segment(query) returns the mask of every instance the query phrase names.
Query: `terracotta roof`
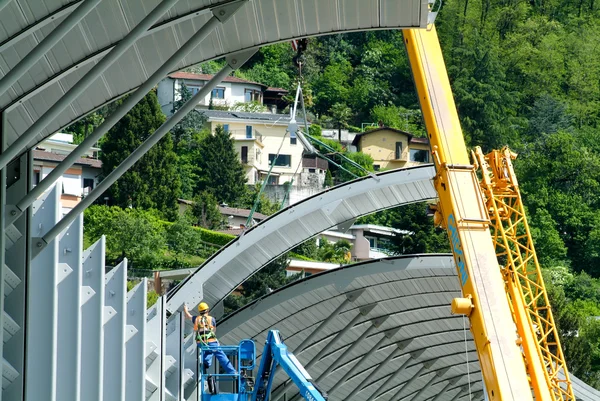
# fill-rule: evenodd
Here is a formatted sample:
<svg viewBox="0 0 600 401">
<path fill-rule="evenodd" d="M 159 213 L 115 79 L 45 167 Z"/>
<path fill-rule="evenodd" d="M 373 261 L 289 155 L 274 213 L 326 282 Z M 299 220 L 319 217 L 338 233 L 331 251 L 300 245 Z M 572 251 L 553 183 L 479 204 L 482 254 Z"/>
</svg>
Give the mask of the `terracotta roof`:
<svg viewBox="0 0 600 401">
<path fill-rule="evenodd" d="M 281 88 L 272 87 L 268 87 L 265 91 L 278 92 L 282 92 L 289 93 L 289 91 L 285 89 Z"/>
<path fill-rule="evenodd" d="M 209 81 L 215 75 L 207 74 L 198 74 L 183 72 L 177 72 L 169 75 L 170 78 L 179 79 L 196 80 L 205 81 Z M 246 80 L 233 76 L 227 76 L 222 82 L 241 83 L 252 84 L 262 86 L 266 88 L 268 86 L 263 84 L 251 81 Z"/>
<path fill-rule="evenodd" d="M 428 138 L 414 137 L 409 141 L 412 143 L 429 144 L 429 140 Z"/>
<path fill-rule="evenodd" d="M 34 150 L 34 159 L 37 160 L 51 161 L 59 163 L 65 159 L 68 156 L 39 150 Z M 97 159 L 87 158 L 78 158 L 75 162 L 75 164 L 84 165 L 89 166 L 95 168 L 101 168 L 102 164 L 101 160 Z"/>
</svg>

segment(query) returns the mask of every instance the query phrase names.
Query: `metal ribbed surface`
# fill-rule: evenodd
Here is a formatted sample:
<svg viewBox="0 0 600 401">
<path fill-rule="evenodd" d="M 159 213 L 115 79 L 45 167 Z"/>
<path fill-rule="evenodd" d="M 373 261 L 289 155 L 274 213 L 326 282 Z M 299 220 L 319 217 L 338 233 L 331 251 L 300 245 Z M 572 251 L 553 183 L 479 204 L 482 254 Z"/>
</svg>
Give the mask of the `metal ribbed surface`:
<svg viewBox="0 0 600 401">
<path fill-rule="evenodd" d="M 182 307 L 184 301 L 190 306 L 194 306 L 203 301 L 215 306 L 250 276 L 274 259 L 295 246 L 331 227 L 376 211 L 406 204 L 435 198 L 436 194 L 431 180 L 434 174 L 434 166 L 426 165 L 419 167 L 385 172 L 372 177 L 364 177 L 326 191 L 291 206 L 270 217 L 237 238 L 207 261 L 179 287 L 168 295 L 167 308 L 172 312 Z M 213 314 L 218 317 L 220 311 L 213 309 Z"/>
<path fill-rule="evenodd" d="M 219 324 L 218 331 L 222 344 L 236 343 L 243 338 L 251 338 L 257 341 L 257 349 L 265 341 L 268 330 L 275 329 L 280 331 L 287 345 L 332 400 L 349 400 L 353 401 L 382 400 L 396 401 L 401 399 L 430 400 L 437 396 L 436 400 L 469 399 L 469 385 L 473 401 L 483 399 L 481 374 L 468 323 L 462 316 L 451 316 L 449 307 L 451 300 L 461 294 L 452 258 L 448 255 L 418 255 L 371 261 L 325 272 L 294 283 L 271 294 L 227 317 Z M 578 398 L 588 401 L 600 400 L 600 393 L 574 378 L 574 388 Z M 279 396 L 287 378 L 281 373 L 274 379 L 273 401 Z M 287 400 L 296 400 L 297 390 L 293 385 L 287 389 Z"/>
<path fill-rule="evenodd" d="M 177 69 L 246 49 L 299 37 L 361 30 L 426 26 L 427 0 L 253 0 L 245 4 L 233 18 L 218 28 L 178 65 Z M 160 2 L 156 0 L 103 0 L 22 76 L 7 92 L 0 95 L 0 106 L 6 110 L 8 125 L 5 130 L 9 145 L 47 110 Z M 143 82 L 210 18 L 210 7 L 233 2 L 230 0 L 180 0 L 131 48 L 50 124 L 30 145 L 34 144 L 90 111 L 134 89 Z M 59 0 L 13 0 L 0 12 L 0 78 L 4 75 L 29 53 L 72 12 L 83 2 Z"/>
</svg>

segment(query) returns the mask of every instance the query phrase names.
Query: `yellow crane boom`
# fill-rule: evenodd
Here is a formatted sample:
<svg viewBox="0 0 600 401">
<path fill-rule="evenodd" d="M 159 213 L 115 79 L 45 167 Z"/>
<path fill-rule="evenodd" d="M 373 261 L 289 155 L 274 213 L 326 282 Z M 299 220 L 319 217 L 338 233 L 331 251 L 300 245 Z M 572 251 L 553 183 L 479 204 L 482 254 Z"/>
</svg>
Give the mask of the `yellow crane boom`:
<svg viewBox="0 0 600 401">
<path fill-rule="evenodd" d="M 524 240 L 521 232 L 514 232 L 515 241 L 509 244 L 499 237 L 509 232 L 500 228 L 513 224 L 510 219 L 498 218 L 497 212 L 490 209 L 491 194 L 483 190 L 476 173 L 476 167 L 469 160 L 436 30 L 433 26 L 428 30 L 404 30 L 404 39 L 437 171 L 434 182 L 439 198 L 435 221 L 447 229 L 464 297 L 455 299 L 452 304 L 453 313 L 467 314 L 478 354 L 485 386 L 489 400 L 532 400 L 534 395 L 536 400 L 575 400 L 568 380 L 568 376 L 538 265 L 536 273 L 529 274 L 526 266 L 534 260 L 537 265 L 531 239 Z M 493 187 L 495 170 L 481 160 L 479 164 L 487 169 L 484 174 Z M 512 250 L 520 247 L 523 240 L 532 251 L 519 251 L 517 258 Z M 563 392 L 557 373 L 563 370 L 566 379 Z M 501 259 L 515 262 L 500 264 L 496 254 L 498 248 Z M 521 206 L 519 222 L 524 222 L 529 235 Z"/>
</svg>

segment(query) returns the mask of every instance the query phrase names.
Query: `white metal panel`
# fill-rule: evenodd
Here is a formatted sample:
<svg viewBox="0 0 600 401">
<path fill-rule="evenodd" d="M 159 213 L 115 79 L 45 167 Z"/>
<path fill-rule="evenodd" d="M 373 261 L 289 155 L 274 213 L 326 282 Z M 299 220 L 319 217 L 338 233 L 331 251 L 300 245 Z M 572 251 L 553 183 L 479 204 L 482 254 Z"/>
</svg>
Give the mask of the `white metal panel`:
<svg viewBox="0 0 600 401">
<path fill-rule="evenodd" d="M 126 334 L 127 338 L 126 349 L 126 400 L 137 401 L 141 401 L 145 399 L 145 378 L 146 364 L 145 359 L 146 341 L 145 334 L 147 281 L 145 278 L 128 293 L 127 298 L 127 325 Z"/>
<path fill-rule="evenodd" d="M 105 273 L 104 265 L 105 249 L 105 238 L 103 235 L 97 242 L 84 252 L 82 270 L 81 336 L 81 378 L 80 401 L 101 401 L 103 397 L 102 390 L 103 375 L 104 335 L 103 325 Z"/>
<path fill-rule="evenodd" d="M 57 317 L 58 321 L 57 340 L 57 352 L 60 357 L 60 361 L 57 366 L 57 379 L 56 392 L 58 400 L 75 400 L 79 398 L 80 390 L 81 350 L 81 311 L 80 307 L 81 299 L 83 236 L 83 216 L 80 215 L 59 238 L 59 250 L 57 270 L 58 275 L 63 277 L 57 286 L 58 302 Z"/>
<path fill-rule="evenodd" d="M 244 6 L 237 15 L 213 33 L 180 63 L 178 69 L 207 60 L 250 48 L 303 36 L 328 34 L 365 29 L 424 27 L 427 11 L 427 0 L 253 0 Z M 29 116 L 37 118 L 76 82 L 67 75 L 80 76 L 79 70 L 96 57 L 101 57 L 120 40 L 158 4 L 159 0 L 146 1 L 138 0 L 104 0 L 43 57 L 5 94 L 0 97 L 0 106 L 7 109 L 9 123 L 7 129 L 9 145 L 32 123 Z M 180 0 L 127 54 L 98 80 L 39 135 L 32 145 L 75 119 L 139 86 L 144 79 L 157 69 L 160 61 L 165 60 L 206 21 L 208 7 L 226 3 L 232 0 L 197 1 Z M 0 77 L 24 57 L 65 18 L 69 11 L 61 11 L 62 4 L 54 0 L 13 0 L 0 15 Z M 41 87 L 45 88 L 31 96 L 27 94 Z M 55 19 L 47 19 L 53 13 L 57 13 Z"/>
<path fill-rule="evenodd" d="M 125 258 L 121 263 L 106 274 L 105 281 L 104 317 L 105 321 L 104 328 L 104 358 L 103 397 L 104 401 L 120 400 L 125 399 L 125 358 L 126 350 L 125 346 L 126 312 L 126 285 L 127 261 Z"/>
<path fill-rule="evenodd" d="M 27 304 L 28 309 L 27 320 L 27 343 L 26 364 L 27 376 L 36 379 L 26 381 L 25 395 L 27 400 L 38 400 L 43 399 L 51 401 L 56 400 L 57 341 L 57 272 L 54 267 L 58 265 L 58 237 L 45 247 L 31 263 L 28 279 Z M 33 237 L 41 237 L 59 221 L 59 192 L 56 185 L 33 204 L 33 216 L 31 224 Z"/>
</svg>

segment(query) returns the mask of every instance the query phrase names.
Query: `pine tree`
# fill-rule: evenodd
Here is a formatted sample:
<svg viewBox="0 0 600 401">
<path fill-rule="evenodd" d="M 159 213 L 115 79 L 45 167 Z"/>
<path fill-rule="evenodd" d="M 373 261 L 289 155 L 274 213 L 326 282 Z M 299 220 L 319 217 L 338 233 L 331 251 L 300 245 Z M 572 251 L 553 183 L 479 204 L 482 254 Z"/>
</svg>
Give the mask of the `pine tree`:
<svg viewBox="0 0 600 401">
<path fill-rule="evenodd" d="M 111 203 L 123 207 L 133 207 L 146 209 L 155 208 L 164 213 L 169 218 L 176 216 L 177 200 L 180 194 L 180 181 L 176 171 L 177 156 L 174 152 L 171 135 L 167 135 L 153 147 L 109 189 L 105 195 L 109 197 Z M 105 177 L 165 122 L 166 118 L 162 112 L 155 92 L 151 91 L 124 117 L 108 132 L 102 146 L 102 176 Z"/>
<path fill-rule="evenodd" d="M 246 180 L 244 170 L 234 146 L 234 142 L 230 134 L 224 130 L 223 126 L 217 126 L 214 135 L 210 135 L 202 139 L 199 145 L 199 154 L 202 156 L 198 163 L 202 173 L 199 178 L 196 188 L 196 193 L 206 191 L 213 194 L 219 202 L 233 203 L 241 197 L 246 191 Z"/>
</svg>

